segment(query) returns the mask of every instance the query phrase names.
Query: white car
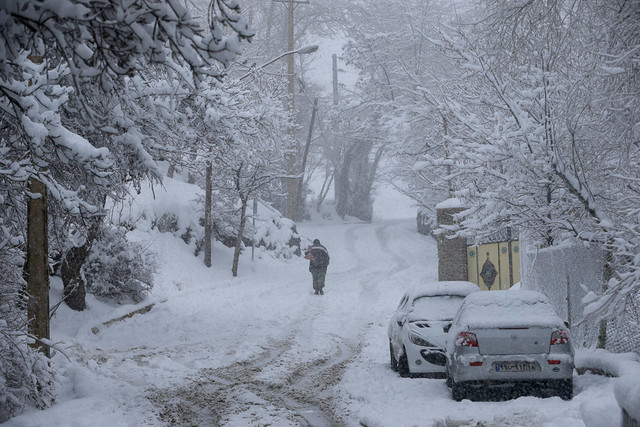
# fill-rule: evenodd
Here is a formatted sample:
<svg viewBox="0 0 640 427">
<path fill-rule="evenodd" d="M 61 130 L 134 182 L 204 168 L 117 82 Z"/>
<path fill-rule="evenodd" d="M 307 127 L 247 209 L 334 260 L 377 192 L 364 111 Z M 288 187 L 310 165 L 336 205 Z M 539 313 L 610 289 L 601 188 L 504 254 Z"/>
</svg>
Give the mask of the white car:
<svg viewBox="0 0 640 427">
<path fill-rule="evenodd" d="M 403 296 L 398 307 L 390 320 L 388 331 L 391 368 L 404 377 L 420 375 L 425 376 L 444 378 L 446 358 L 444 351 L 447 333 L 453 318 L 467 295 L 480 290 L 474 283 L 460 281 L 426 283 L 409 289 Z"/>
<path fill-rule="evenodd" d="M 574 353 L 568 328 L 558 315 L 547 297 L 539 292 L 523 291 L 493 291 L 477 293 L 467 297 L 456 315 L 448 334 L 446 347 L 447 383 L 452 387 L 452 397 L 457 401 L 469 398 L 492 396 L 494 392 L 504 397 L 542 392 L 559 396 L 567 401 L 573 397 L 573 383 Z"/>
</svg>

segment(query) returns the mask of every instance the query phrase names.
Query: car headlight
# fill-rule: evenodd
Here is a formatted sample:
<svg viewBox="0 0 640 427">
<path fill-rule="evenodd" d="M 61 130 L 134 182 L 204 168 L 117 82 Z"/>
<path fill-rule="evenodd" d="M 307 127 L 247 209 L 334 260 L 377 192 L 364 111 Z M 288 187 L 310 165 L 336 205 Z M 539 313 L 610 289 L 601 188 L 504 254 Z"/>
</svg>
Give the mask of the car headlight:
<svg viewBox="0 0 640 427">
<path fill-rule="evenodd" d="M 414 344 L 419 346 L 430 347 L 436 347 L 436 346 L 418 335 L 410 332 L 409 336 L 409 340 Z"/>
</svg>

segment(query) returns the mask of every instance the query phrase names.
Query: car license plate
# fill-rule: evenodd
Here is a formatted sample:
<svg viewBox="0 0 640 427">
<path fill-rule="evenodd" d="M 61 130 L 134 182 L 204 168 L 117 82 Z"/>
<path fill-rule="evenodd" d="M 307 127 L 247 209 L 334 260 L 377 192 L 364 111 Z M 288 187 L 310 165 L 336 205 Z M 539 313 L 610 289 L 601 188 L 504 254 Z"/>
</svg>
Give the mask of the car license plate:
<svg viewBox="0 0 640 427">
<path fill-rule="evenodd" d="M 495 371 L 498 372 L 529 372 L 538 370 L 538 364 L 534 362 L 514 361 L 509 362 L 498 362 L 494 363 Z"/>
</svg>

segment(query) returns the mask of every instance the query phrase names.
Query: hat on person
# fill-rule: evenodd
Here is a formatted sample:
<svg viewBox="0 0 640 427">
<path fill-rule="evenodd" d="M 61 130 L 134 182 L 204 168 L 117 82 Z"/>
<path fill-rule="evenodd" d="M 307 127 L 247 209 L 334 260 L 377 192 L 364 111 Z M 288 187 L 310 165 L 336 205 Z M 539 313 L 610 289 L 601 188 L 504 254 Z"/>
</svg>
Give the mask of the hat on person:
<svg viewBox="0 0 640 427">
<path fill-rule="evenodd" d="M 319 239 L 315 239 L 313 242 L 313 244 L 320 244 L 320 243 Z"/>
</svg>

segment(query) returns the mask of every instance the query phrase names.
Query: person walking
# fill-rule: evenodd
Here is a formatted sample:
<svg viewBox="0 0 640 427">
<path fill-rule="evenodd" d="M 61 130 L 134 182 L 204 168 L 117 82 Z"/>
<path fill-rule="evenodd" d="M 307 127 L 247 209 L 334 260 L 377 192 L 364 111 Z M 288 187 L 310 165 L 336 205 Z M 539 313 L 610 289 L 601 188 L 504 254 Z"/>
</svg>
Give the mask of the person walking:
<svg viewBox="0 0 640 427">
<path fill-rule="evenodd" d="M 307 250 L 305 250 L 305 259 L 310 259 L 309 270 L 311 272 L 313 280 L 313 286 L 316 296 L 317 294 L 324 295 L 323 289 L 325 284 L 326 271 L 330 261 L 330 257 L 326 247 L 320 243 L 319 239 L 314 239 L 313 245 L 309 246 Z"/>
</svg>

